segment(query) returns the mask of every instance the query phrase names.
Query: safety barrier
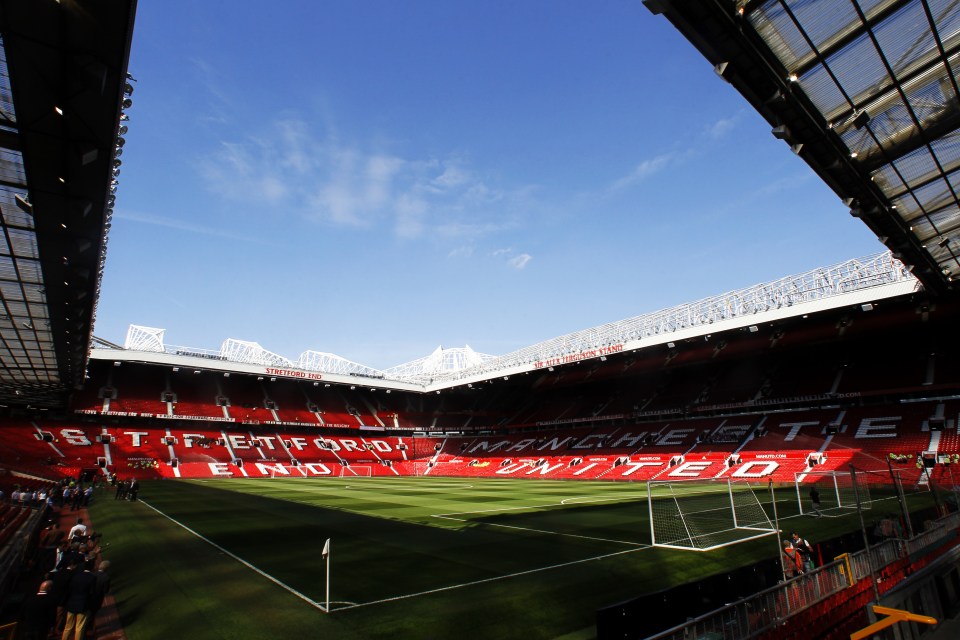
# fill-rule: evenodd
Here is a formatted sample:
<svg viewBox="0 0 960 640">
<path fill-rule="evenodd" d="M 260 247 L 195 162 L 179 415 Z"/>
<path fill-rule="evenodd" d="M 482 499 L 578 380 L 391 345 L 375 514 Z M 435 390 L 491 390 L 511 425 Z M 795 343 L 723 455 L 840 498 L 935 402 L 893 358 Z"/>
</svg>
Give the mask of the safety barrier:
<svg viewBox="0 0 960 640">
<path fill-rule="evenodd" d="M 909 540 L 891 539 L 865 550 L 847 556 L 724 607 L 647 638 L 647 640 L 702 640 L 784 638 L 783 624 L 786 619 L 811 608 L 818 607 L 817 617 L 826 628 L 863 611 L 863 607 L 874 598 L 874 580 L 885 583 L 883 591 L 887 591 L 906 576 L 909 554 L 929 549 L 955 536 L 960 522 L 960 514 L 952 514 L 935 522 L 931 528 Z M 828 599 L 848 589 L 850 597 L 839 603 Z M 797 631 L 812 638 L 817 632 L 804 626 Z"/>
</svg>

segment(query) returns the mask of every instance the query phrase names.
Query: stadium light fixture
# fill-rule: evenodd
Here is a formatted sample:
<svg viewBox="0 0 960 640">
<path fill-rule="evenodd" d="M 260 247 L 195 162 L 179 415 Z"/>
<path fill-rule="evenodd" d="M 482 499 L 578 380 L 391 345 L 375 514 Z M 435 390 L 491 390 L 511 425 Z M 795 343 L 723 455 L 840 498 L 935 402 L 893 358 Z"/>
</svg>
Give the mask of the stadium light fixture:
<svg viewBox="0 0 960 640">
<path fill-rule="evenodd" d="M 18 207 L 25 213 L 29 215 L 33 215 L 33 206 L 23 195 L 17 194 L 15 196 L 15 200 Z"/>
<path fill-rule="evenodd" d="M 874 305 L 870 303 L 866 303 L 861 305 L 861 310 L 865 312 L 873 310 L 874 306 Z"/>
</svg>

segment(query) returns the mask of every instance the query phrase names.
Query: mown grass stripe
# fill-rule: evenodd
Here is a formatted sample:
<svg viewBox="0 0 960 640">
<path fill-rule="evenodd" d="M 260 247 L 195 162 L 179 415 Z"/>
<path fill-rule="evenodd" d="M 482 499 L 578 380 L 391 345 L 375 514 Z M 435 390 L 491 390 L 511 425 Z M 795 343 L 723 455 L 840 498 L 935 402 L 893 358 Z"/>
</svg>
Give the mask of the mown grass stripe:
<svg viewBox="0 0 960 640">
<path fill-rule="evenodd" d="M 173 523 L 215 548 L 222 553 L 238 562 L 314 607 L 328 613 L 327 609 L 321 604 L 260 569 L 247 561 L 212 541 L 146 502 L 141 500 L 142 504 Z"/>
</svg>

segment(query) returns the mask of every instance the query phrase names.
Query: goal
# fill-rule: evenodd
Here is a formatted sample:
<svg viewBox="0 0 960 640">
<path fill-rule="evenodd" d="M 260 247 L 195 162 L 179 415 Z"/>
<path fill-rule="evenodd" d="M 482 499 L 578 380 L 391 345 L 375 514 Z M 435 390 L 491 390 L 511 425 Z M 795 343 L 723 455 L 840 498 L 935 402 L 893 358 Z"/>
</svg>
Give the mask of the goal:
<svg viewBox="0 0 960 640">
<path fill-rule="evenodd" d="M 647 485 L 652 544 L 657 547 L 702 551 L 709 551 L 753 539 L 778 534 L 776 529 L 761 504 L 751 483 L 724 479 L 707 482 L 702 481 L 649 481 Z"/>
<path fill-rule="evenodd" d="M 815 488 L 819 498 L 821 511 L 832 510 L 856 509 L 858 491 L 862 509 L 870 509 L 872 504 L 872 489 L 884 482 L 884 473 L 887 484 L 891 478 L 885 471 L 880 474 L 870 471 L 856 470 L 856 483 L 850 471 L 811 471 L 795 473 L 795 483 L 800 514 L 813 514 L 812 492 Z"/>
<path fill-rule="evenodd" d="M 349 466 L 342 466 L 339 475 L 341 477 L 372 477 L 372 468 L 369 466 L 358 466 L 353 465 Z"/>
</svg>

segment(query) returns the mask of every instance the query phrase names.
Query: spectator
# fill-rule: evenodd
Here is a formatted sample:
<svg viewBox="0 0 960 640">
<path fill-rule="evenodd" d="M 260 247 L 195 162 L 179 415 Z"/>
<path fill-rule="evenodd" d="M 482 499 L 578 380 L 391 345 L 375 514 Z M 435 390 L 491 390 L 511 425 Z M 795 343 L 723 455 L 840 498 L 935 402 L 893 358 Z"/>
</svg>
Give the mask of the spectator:
<svg viewBox="0 0 960 640">
<path fill-rule="evenodd" d="M 807 540 L 802 538 L 794 531 L 791 535 L 791 544 L 798 554 L 805 572 L 813 571 L 815 565 L 813 560 L 814 550 L 812 546 Z"/>
<path fill-rule="evenodd" d="M 815 516 L 819 518 L 822 517 L 821 508 L 820 493 L 815 485 L 810 488 L 809 495 L 811 500 L 812 506 Z"/>
<path fill-rule="evenodd" d="M 20 620 L 21 640 L 46 640 L 56 620 L 57 603 L 52 592 L 53 584 L 52 580 L 44 580 L 39 586 L 37 593 L 28 598 L 24 605 Z"/>
<path fill-rule="evenodd" d="M 82 504 L 84 494 L 83 490 L 79 487 L 75 487 L 72 491 L 71 498 L 71 509 L 75 511 L 79 510 Z"/>
<path fill-rule="evenodd" d="M 803 565 L 799 554 L 789 540 L 783 540 L 783 562 L 785 578 L 789 580 L 803 573 Z"/>
<path fill-rule="evenodd" d="M 77 524 L 72 527 L 69 532 L 67 539 L 71 541 L 78 537 L 83 537 L 87 536 L 88 530 L 87 526 L 83 522 L 82 518 L 77 518 Z"/>
<path fill-rule="evenodd" d="M 96 579 L 89 620 L 91 626 L 95 624 L 96 617 L 99 611 L 102 607 L 106 596 L 109 593 L 111 582 L 110 576 L 107 572 L 110 566 L 110 561 L 104 561 L 100 563 L 98 570 L 94 574 Z"/>
<path fill-rule="evenodd" d="M 65 554 L 62 568 L 58 566 L 56 570 L 47 575 L 53 583 L 49 590 L 55 601 L 57 606 L 56 617 L 56 628 L 59 630 L 63 628 L 65 615 L 66 615 L 65 602 L 68 588 L 73 576 L 77 571 L 77 559 Z"/>
<path fill-rule="evenodd" d="M 64 605 L 66 612 L 65 624 L 61 640 L 82 640 L 84 636 L 89 619 L 89 615 L 93 602 L 96 578 L 91 569 L 93 564 L 88 562 L 82 570 L 78 570 L 71 578 L 67 588 Z"/>
</svg>

